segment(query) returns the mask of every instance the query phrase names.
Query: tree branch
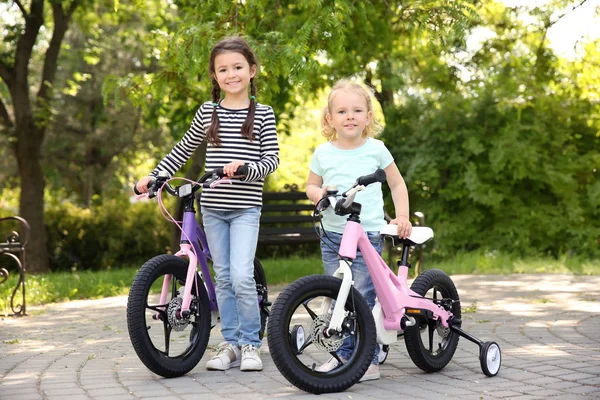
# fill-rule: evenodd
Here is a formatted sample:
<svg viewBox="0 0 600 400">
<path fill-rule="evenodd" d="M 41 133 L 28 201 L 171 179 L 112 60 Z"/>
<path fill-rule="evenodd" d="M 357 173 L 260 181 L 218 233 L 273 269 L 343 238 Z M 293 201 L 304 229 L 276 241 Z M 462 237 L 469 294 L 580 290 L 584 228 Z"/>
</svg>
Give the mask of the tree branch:
<svg viewBox="0 0 600 400">
<path fill-rule="evenodd" d="M 28 65 L 31 58 L 31 54 L 37 38 L 40 29 L 43 24 L 44 15 L 44 0 L 32 0 L 30 8 L 30 13 L 26 19 L 25 28 L 24 32 L 19 38 L 17 42 L 14 67 L 15 75 L 18 84 L 27 86 Z"/>
<path fill-rule="evenodd" d="M 66 13 L 67 18 L 69 18 L 70 19 L 74 12 L 81 3 L 81 1 L 79 0 L 74 0 L 70 5 L 70 6 Z"/>
<path fill-rule="evenodd" d="M 14 83 L 14 69 L 9 65 L 1 61 L 0 62 L 0 78 L 4 81 L 6 85 L 10 88 L 13 83 Z"/>
<path fill-rule="evenodd" d="M 57 62 L 62 43 L 69 24 L 70 19 L 74 11 L 80 3 L 76 0 L 71 3 L 69 8 L 65 14 L 60 1 L 51 1 L 54 21 L 54 28 L 48 49 L 45 56 L 41 82 L 37 100 L 38 104 L 42 103 L 49 98 L 51 90 L 49 90 L 54 82 L 57 68 Z"/>
<path fill-rule="evenodd" d="M 372 80 L 372 72 L 370 68 L 367 68 L 365 79 L 365 83 L 373 92 L 375 98 L 383 108 L 384 102 L 384 100 L 383 93 L 377 91 L 376 87 L 373 85 Z"/>
<path fill-rule="evenodd" d="M 1 98 L 0 101 L 0 124 L 6 126 L 4 127 L 12 128 L 14 127 L 14 123 L 11 119 L 7 109 L 2 100 Z M 4 131 L 0 128 L 0 132 Z"/>
<path fill-rule="evenodd" d="M 27 19 L 29 15 L 28 14 L 26 10 L 19 0 L 14 0 L 14 4 L 15 2 L 21 11 L 25 19 Z"/>
<path fill-rule="evenodd" d="M 30 88 L 28 80 L 29 78 L 29 65 L 34 45 L 35 45 L 39 31 L 44 21 L 44 0 L 30 0 L 30 12 L 25 21 L 25 25 L 24 29 L 18 38 L 14 52 L 14 62 L 13 66 L 7 69 L 13 74 L 6 74 L 7 70 L 5 65 L 2 71 L 3 79 L 5 74 L 8 79 L 6 82 L 9 86 L 14 106 L 14 122 L 18 126 L 32 115 L 29 93 Z"/>
<path fill-rule="evenodd" d="M 571 10 L 565 12 L 559 16 L 553 21 L 548 21 L 548 22 L 545 27 L 545 30 L 547 30 L 554 25 L 561 19 L 567 15 L 571 12 L 582 6 L 584 6 L 582 5 L 588 1 L 589 0 L 582 0 L 580 3 L 572 7 Z"/>
<path fill-rule="evenodd" d="M 588 0 L 581 0 L 579 4 L 572 6 L 571 10 L 567 11 L 560 15 L 554 20 L 552 22 L 548 17 L 548 20 L 544 22 L 544 25 L 541 32 L 542 36 L 540 42 L 536 51 L 536 60 L 533 68 L 535 72 L 538 69 L 540 60 L 549 29 L 557 23 L 564 17 L 578 8 L 584 5 Z"/>
</svg>

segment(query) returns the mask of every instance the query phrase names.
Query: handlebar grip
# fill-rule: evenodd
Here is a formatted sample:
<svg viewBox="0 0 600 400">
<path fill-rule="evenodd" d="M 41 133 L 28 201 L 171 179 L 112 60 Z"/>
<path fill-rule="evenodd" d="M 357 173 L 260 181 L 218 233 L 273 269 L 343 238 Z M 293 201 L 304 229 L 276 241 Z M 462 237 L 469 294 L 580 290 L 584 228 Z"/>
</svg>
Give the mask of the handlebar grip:
<svg viewBox="0 0 600 400">
<path fill-rule="evenodd" d="M 360 185 L 366 186 L 373 183 L 378 182 L 382 183 L 385 182 L 386 178 L 386 174 L 384 170 L 382 169 L 377 169 L 374 173 L 360 177 L 357 180 L 357 184 Z"/>
<path fill-rule="evenodd" d="M 237 169 L 236 174 L 246 176 L 248 175 L 249 169 L 247 165 L 242 165 Z"/>
<path fill-rule="evenodd" d="M 237 168 L 237 169 L 235 173 L 237 175 L 241 175 L 245 176 L 248 175 L 249 170 L 247 165 L 242 165 Z M 226 175 L 225 174 L 222 167 L 215 169 L 215 173 L 220 177 L 224 177 Z"/>
<path fill-rule="evenodd" d="M 150 192 L 150 189 L 154 187 L 156 183 L 156 178 L 153 177 L 147 184 L 147 187 Z M 136 195 L 141 195 L 142 193 L 137 190 L 137 182 L 136 182 L 133 187 L 133 190 Z"/>
</svg>

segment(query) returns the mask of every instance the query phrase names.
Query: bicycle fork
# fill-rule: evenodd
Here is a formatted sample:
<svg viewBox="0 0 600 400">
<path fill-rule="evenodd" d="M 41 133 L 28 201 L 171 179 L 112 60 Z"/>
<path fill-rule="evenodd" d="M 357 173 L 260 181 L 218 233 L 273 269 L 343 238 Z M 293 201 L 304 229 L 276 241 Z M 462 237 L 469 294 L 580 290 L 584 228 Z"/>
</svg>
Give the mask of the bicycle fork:
<svg viewBox="0 0 600 400">
<path fill-rule="evenodd" d="M 197 257 L 191 248 L 191 244 L 181 244 L 181 249 L 174 255 L 179 257 L 184 256 L 189 258 L 189 264 L 187 272 L 181 308 L 176 313 L 176 318 L 179 319 L 189 317 L 190 311 L 189 312 L 192 296 L 191 292 L 192 288 L 192 285 L 197 284 L 197 280 L 195 278 L 196 272 L 196 268 L 191 266 L 197 265 Z M 166 304 L 171 285 L 172 279 L 175 279 L 173 275 L 168 274 L 164 276 L 163 281 L 160 298 L 160 304 Z M 154 319 L 159 319 L 159 314 L 155 313 Z"/>
<path fill-rule="evenodd" d="M 342 322 L 346 316 L 346 312 L 344 311 L 345 305 L 353 283 L 351 268 L 345 260 L 340 260 L 338 269 L 334 272 L 333 276 L 337 278 L 341 278 L 342 282 L 340 288 L 329 325 L 325 333 L 326 337 L 332 335 L 341 331 Z M 322 303 L 320 311 L 320 315 L 324 315 L 328 313 L 331 308 L 332 298 L 327 298 Z"/>
</svg>

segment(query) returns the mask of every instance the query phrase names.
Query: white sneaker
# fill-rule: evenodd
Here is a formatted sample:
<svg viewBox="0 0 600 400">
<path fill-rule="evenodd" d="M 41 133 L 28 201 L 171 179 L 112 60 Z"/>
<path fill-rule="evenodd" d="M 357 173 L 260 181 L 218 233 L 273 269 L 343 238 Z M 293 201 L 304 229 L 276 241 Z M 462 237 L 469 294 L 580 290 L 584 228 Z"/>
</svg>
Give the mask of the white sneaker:
<svg viewBox="0 0 600 400">
<path fill-rule="evenodd" d="M 237 346 L 236 346 L 226 342 L 219 344 L 217 353 L 212 359 L 207 362 L 206 368 L 209 370 L 218 370 L 222 371 L 230 369 L 230 368 L 240 366 L 240 360 L 241 358 L 240 351 Z"/>
<path fill-rule="evenodd" d="M 319 367 L 315 368 L 315 371 L 320 372 L 328 372 L 336 368 L 340 365 L 340 363 L 336 358 L 332 356 L 328 361 L 319 366 Z M 344 360 L 340 356 L 340 359 Z"/>
<path fill-rule="evenodd" d="M 380 378 L 380 376 L 379 365 L 374 364 L 370 364 L 369 368 L 367 370 L 363 376 L 359 381 L 360 382 L 375 380 L 381 379 Z"/>
<path fill-rule="evenodd" d="M 263 364 L 261 360 L 259 350 L 256 346 L 252 345 L 243 345 L 242 348 L 241 364 L 240 371 L 261 371 L 263 368 Z"/>
</svg>

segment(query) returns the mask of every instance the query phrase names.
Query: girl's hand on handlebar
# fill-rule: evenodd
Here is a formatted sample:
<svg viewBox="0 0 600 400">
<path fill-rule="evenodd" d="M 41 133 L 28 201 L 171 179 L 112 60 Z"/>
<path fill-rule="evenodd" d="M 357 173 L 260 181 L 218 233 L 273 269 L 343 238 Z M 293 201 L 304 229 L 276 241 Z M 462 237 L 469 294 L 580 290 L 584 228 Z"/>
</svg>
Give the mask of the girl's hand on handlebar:
<svg viewBox="0 0 600 400">
<path fill-rule="evenodd" d="M 142 178 L 136 183 L 136 188 L 139 193 L 148 193 L 148 183 L 155 179 L 151 176 L 146 176 Z"/>
<path fill-rule="evenodd" d="M 226 176 L 231 177 L 235 176 L 237 171 L 240 166 L 245 165 L 245 163 L 246 162 L 237 160 L 229 163 L 223 166 L 223 171 Z"/>
<path fill-rule="evenodd" d="M 404 216 L 400 216 L 390 221 L 390 224 L 396 224 L 397 226 L 397 234 L 399 237 L 404 239 L 410 236 L 412 229 L 412 225 L 408 218 Z"/>
<path fill-rule="evenodd" d="M 326 187 L 324 188 L 318 188 L 321 190 L 317 191 L 314 191 L 313 194 L 312 198 L 310 199 L 313 203 L 315 205 L 326 196 L 327 192 L 327 188 Z"/>
</svg>

